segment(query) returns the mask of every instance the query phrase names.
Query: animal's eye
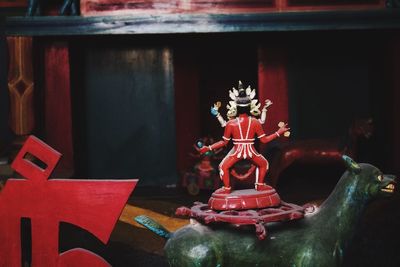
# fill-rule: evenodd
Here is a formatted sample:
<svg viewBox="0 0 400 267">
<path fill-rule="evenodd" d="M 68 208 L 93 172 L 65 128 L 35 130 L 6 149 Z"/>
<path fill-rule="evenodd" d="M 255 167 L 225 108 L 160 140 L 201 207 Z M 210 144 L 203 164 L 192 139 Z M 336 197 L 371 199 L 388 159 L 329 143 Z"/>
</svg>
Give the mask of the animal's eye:
<svg viewBox="0 0 400 267">
<path fill-rule="evenodd" d="M 377 179 L 380 181 L 384 180 L 383 179 L 383 175 L 379 175 L 378 177 L 377 175 Z"/>
</svg>

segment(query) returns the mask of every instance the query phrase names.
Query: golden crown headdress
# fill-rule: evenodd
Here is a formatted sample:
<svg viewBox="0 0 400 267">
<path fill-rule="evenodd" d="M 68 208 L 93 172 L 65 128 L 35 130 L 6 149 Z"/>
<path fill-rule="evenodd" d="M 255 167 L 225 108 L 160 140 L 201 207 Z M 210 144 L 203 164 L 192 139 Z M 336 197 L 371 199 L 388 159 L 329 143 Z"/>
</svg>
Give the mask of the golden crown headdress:
<svg viewBox="0 0 400 267">
<path fill-rule="evenodd" d="M 236 116 L 237 110 L 237 106 L 243 107 L 250 106 L 250 113 L 255 116 L 257 116 L 261 113 L 259 109 L 261 105 L 256 98 L 255 100 L 256 91 L 249 86 L 248 86 L 245 90 L 241 81 L 239 81 L 238 84 L 238 88 L 237 90 L 234 86 L 231 91 L 230 89 L 229 92 L 229 96 L 231 100 L 227 106 L 228 112 L 228 117 Z"/>
</svg>

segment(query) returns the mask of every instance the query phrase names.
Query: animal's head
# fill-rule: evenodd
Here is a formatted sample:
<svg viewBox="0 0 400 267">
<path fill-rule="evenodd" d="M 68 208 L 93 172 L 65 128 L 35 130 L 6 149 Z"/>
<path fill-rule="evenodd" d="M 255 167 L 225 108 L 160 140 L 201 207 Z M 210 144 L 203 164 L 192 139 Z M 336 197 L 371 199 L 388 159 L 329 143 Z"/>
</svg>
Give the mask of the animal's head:
<svg viewBox="0 0 400 267">
<path fill-rule="evenodd" d="M 349 172 L 356 177 L 357 181 L 357 185 L 360 194 L 367 198 L 383 197 L 392 195 L 395 189 L 395 181 L 396 177 L 393 175 L 387 175 L 382 173 L 379 169 L 372 165 L 368 164 L 359 164 L 346 155 L 342 157 Z"/>
</svg>

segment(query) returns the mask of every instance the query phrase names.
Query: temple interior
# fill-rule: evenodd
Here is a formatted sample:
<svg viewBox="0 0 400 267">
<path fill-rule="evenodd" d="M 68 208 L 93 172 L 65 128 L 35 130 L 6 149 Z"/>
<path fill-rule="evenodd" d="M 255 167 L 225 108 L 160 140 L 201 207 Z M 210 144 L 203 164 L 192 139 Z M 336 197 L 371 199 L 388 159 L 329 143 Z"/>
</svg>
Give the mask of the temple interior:
<svg viewBox="0 0 400 267">
<path fill-rule="evenodd" d="M 346 169 L 338 155 L 349 154 L 356 162 L 372 164 L 385 173 L 400 176 L 400 2 L 395 0 L 342 0 L 338 1 L 298 0 L 244 1 L 193 1 L 192 9 L 179 10 L 161 5 L 141 6 L 138 1 L 128 0 L 137 10 L 128 5 L 109 7 L 107 0 L 99 0 L 99 6 L 87 4 L 88 0 L 81 0 L 80 16 L 58 16 L 60 1 L 44 6 L 41 15 L 26 17 L 28 0 L 0 2 L 0 170 L 1 188 L 6 187 L 8 178 L 22 178 L 10 165 L 29 134 L 35 135 L 63 155 L 50 178 L 99 180 L 118 179 L 140 179 L 121 214 L 107 244 L 78 226 L 61 221 L 59 236 L 59 253 L 78 246 L 87 249 L 101 256 L 113 266 L 168 266 L 163 249 L 166 241 L 135 222 L 133 217 L 144 214 L 158 221 L 172 232 L 189 223 L 189 219 L 176 216 L 174 211 L 181 206 L 190 206 L 196 201 L 207 202 L 211 193 L 222 185 L 218 175 L 218 165 L 232 144 L 211 158 L 213 178 L 203 178 L 197 171 L 203 159 L 194 147 L 200 142 L 220 141 L 225 130 L 209 110 L 219 100 L 222 104 L 220 113 L 226 119 L 229 91 L 240 82 L 256 90 L 256 97 L 262 106 L 267 98 L 273 103 L 268 109 L 263 128 L 268 135 L 274 133 L 282 120 L 290 126 L 290 138 L 282 137 L 264 145 L 256 142 L 256 148 L 270 163 L 265 182 L 273 183 L 282 200 L 302 205 L 308 203 L 319 205 L 327 198 Z M 400 266 L 399 240 L 400 196 L 396 190 L 391 197 L 372 201 L 360 219 L 353 241 L 345 254 L 343 266 Z M 23 267 L 30 266 L 32 260 L 30 222 L 22 218 L 21 230 Z M 233 177 L 232 184 L 238 188 L 253 186 L 254 180 L 239 181 Z M 295 155 L 293 162 L 279 162 L 281 155 Z M 246 160 L 239 170 L 248 168 Z"/>
</svg>

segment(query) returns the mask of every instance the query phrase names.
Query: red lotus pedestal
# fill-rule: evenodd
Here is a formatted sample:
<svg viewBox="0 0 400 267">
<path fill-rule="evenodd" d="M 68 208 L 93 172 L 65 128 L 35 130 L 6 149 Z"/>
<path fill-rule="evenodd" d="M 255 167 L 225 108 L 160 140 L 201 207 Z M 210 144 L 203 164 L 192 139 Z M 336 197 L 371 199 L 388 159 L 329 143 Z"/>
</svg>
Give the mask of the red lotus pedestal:
<svg viewBox="0 0 400 267">
<path fill-rule="evenodd" d="M 225 223 L 237 226 L 254 225 L 255 227 L 256 236 L 261 240 L 265 238 L 267 234 L 266 223 L 279 222 L 300 219 L 304 217 L 305 213 L 310 213 L 314 211 L 314 207 L 309 205 L 301 206 L 294 204 L 281 201 L 279 196 L 275 189 L 271 187 L 261 191 L 257 191 L 253 189 L 235 190 L 228 194 L 222 194 L 214 192 L 209 200 L 208 205 L 200 202 L 195 202 L 191 208 L 181 207 L 176 210 L 176 215 L 183 216 L 188 216 L 206 224 L 217 223 Z"/>
<path fill-rule="evenodd" d="M 237 210 L 217 211 L 212 209 L 206 204 L 199 202 L 195 202 L 191 208 L 181 207 L 176 210 L 176 215 L 181 216 L 188 216 L 206 224 L 225 223 L 232 225 L 238 226 L 254 225 L 257 238 L 261 240 L 265 239 L 267 234 L 266 223 L 279 222 L 299 219 L 303 218 L 305 213 L 310 213 L 314 211 L 314 207 L 308 205 L 303 207 L 294 204 L 281 201 L 278 207 L 271 207 L 260 209 Z"/>
<path fill-rule="evenodd" d="M 270 207 L 274 207 L 279 206 L 281 201 L 279 195 L 271 186 L 268 190 L 258 191 L 253 189 L 237 190 L 232 191 L 230 194 L 219 194 L 215 192 L 213 193 L 208 202 L 208 205 L 211 209 L 220 211 L 227 210 L 237 210 L 258 209 Z"/>
</svg>

